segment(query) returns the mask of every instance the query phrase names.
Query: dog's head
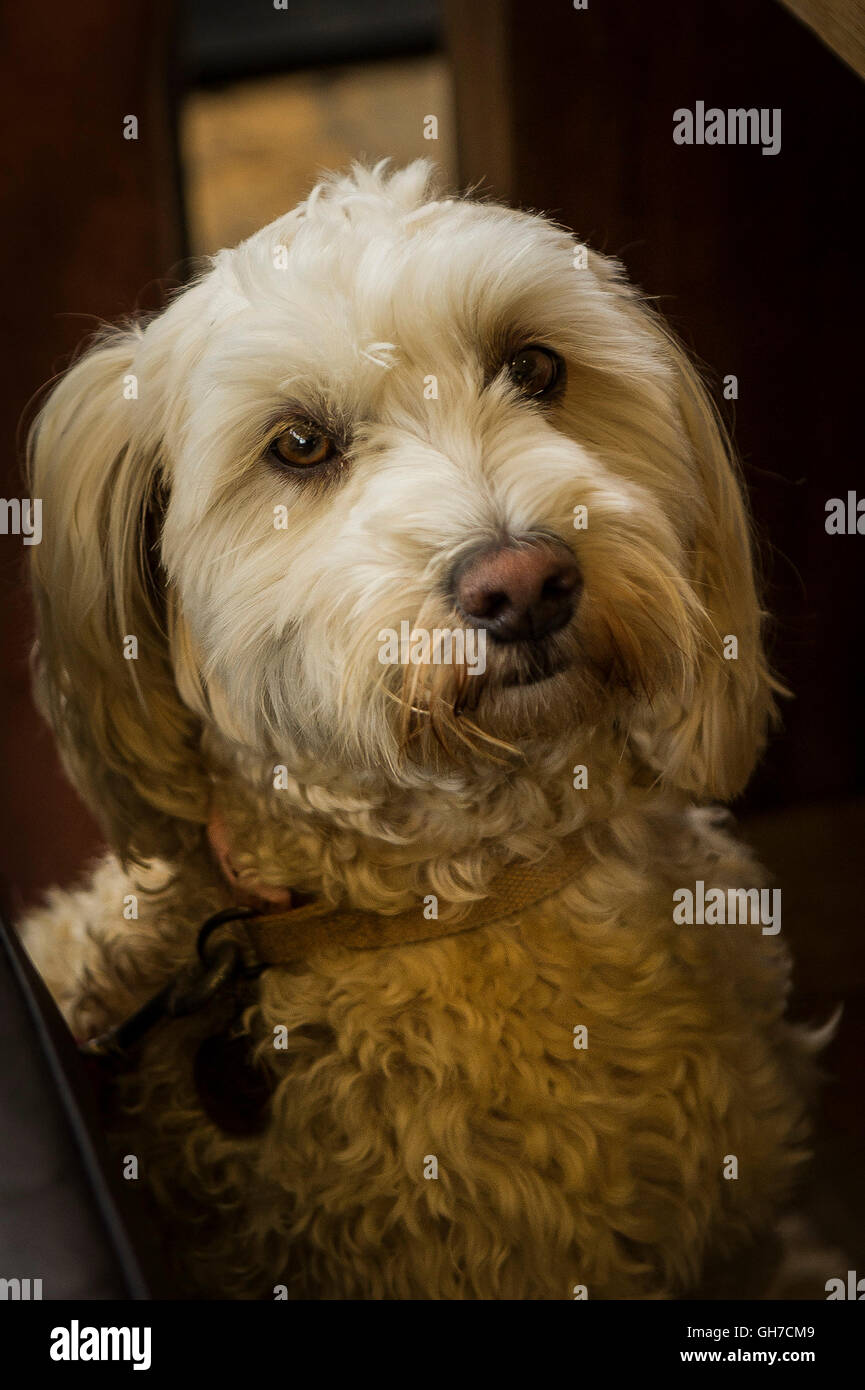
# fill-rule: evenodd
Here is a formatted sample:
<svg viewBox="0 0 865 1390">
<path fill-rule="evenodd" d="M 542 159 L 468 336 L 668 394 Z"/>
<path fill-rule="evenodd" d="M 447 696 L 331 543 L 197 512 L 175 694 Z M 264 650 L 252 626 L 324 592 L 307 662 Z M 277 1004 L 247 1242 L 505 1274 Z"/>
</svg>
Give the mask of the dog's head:
<svg viewBox="0 0 865 1390">
<path fill-rule="evenodd" d="M 711 404 L 683 352 L 608 262 L 543 218 L 472 200 L 435 201 L 425 163 L 391 174 L 361 169 L 319 185 L 305 204 L 213 262 L 208 272 L 150 323 L 105 334 L 55 387 L 32 432 L 32 492 L 43 499 L 44 541 L 34 549 L 43 696 L 76 777 L 121 849 L 154 850 L 167 826 L 206 819 L 209 781 L 200 746 L 203 728 L 242 750 L 418 778 L 426 770 L 512 756 L 550 742 L 576 749 L 588 728 L 633 748 L 661 781 L 701 796 L 730 797 L 746 780 L 759 749 L 772 695 L 761 647 L 747 518 L 734 465 Z"/>
</svg>

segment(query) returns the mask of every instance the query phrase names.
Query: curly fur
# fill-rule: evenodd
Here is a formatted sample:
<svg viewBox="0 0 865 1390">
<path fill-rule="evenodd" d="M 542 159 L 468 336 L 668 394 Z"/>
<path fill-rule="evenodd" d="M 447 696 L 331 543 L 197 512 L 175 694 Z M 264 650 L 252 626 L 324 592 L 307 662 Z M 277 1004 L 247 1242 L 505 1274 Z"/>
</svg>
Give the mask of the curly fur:
<svg viewBox="0 0 865 1390">
<path fill-rule="evenodd" d="M 101 817 L 113 851 L 81 890 L 56 894 L 25 923 L 25 939 L 79 1035 L 118 1021 L 193 955 L 197 924 L 229 898 L 204 836 L 214 806 L 230 831 L 236 865 L 258 881 L 388 913 L 437 895 L 445 913 L 489 891 L 502 858 L 538 860 L 554 841 L 582 827 L 589 866 L 558 895 L 520 917 L 454 938 L 366 953 L 333 947 L 294 967 L 266 971 L 243 1019 L 275 1087 L 267 1132 L 251 1138 L 229 1136 L 205 1116 L 192 1079 L 192 1055 L 214 1021 L 202 1015 L 154 1031 L 125 1086 L 116 1144 L 139 1156 L 187 1291 L 214 1295 L 343 1297 L 534 1298 L 669 1296 L 694 1285 L 707 1255 L 730 1255 L 771 1224 L 803 1160 L 809 1040 L 783 1021 L 789 969 L 784 947 L 757 927 L 678 927 L 672 921 L 672 889 L 688 885 L 757 887 L 765 876 L 699 801 L 730 798 L 744 785 L 762 746 L 774 688 L 762 651 L 748 521 L 732 451 L 685 353 L 607 259 L 574 268 L 572 237 L 543 218 L 478 201 L 435 199 L 429 168 L 419 163 L 392 174 L 381 167 L 323 181 L 300 208 L 226 253 L 151 323 L 107 332 L 55 387 L 32 433 L 32 490 L 43 498 L 44 540 L 32 556 L 40 633 L 37 686 L 76 785 Z M 376 660 L 378 631 L 402 621 L 456 625 L 446 577 L 474 544 L 525 533 L 554 535 L 574 550 L 585 585 L 576 619 L 554 641 L 566 670 L 535 686 L 508 683 L 520 656 L 497 651 L 466 710 L 464 672 L 406 685 Z M 344 442 L 339 472 L 319 483 L 286 479 L 265 461 L 266 445 L 299 403 Z M 547 343 L 567 362 L 567 389 L 548 410 L 519 399 L 501 364 L 524 342 Z M 573 764 L 589 767 L 589 789 L 573 789 Z M 588 505 L 588 530 L 573 529 L 574 505 Z M 739 1180 L 722 1178 L 726 1154 L 738 1156 Z M 723 660 L 725 635 L 737 635 L 739 660 Z M 122 659 L 127 634 L 138 637 L 138 660 Z M 438 1180 L 424 1179 L 426 1156 L 438 1158 Z M 287 786 L 274 790 L 273 766 L 287 767 Z M 575 1051 L 573 1029 L 583 1024 L 590 1044 Z M 138 920 L 122 915 L 134 892 Z"/>
</svg>

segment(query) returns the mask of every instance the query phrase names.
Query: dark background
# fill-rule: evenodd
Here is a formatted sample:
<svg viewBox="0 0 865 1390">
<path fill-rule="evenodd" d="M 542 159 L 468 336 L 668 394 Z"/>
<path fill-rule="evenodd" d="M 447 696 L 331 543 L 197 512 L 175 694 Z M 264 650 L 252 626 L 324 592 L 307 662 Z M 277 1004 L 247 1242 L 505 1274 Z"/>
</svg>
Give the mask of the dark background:
<svg viewBox="0 0 865 1390">
<path fill-rule="evenodd" d="M 774 665 L 795 696 L 783 708 L 783 725 L 736 813 L 783 887 L 784 922 L 797 962 L 795 1008 L 803 1015 L 825 1017 L 834 1001 L 847 1001 L 841 1032 L 829 1055 L 814 1203 L 830 1236 L 843 1241 L 862 1231 L 862 1128 L 857 1083 L 865 1026 L 863 728 L 863 536 L 827 536 L 825 503 L 865 485 L 861 440 L 862 246 L 854 202 L 861 158 L 863 91 L 855 45 L 841 46 L 848 63 L 776 0 L 594 0 L 581 12 L 565 0 L 446 0 L 295 0 L 284 13 L 265 0 L 243 3 L 83 0 L 59 10 L 7 5 L 0 34 L 6 62 L 0 102 L 5 151 L 0 210 L 7 251 L 2 311 L 8 344 L 0 384 L 3 497 L 24 496 L 19 474 L 21 421 L 32 398 L 97 322 L 157 305 L 186 272 L 188 191 L 176 129 L 186 94 L 268 74 L 442 51 L 452 66 L 460 181 L 476 181 L 513 202 L 550 211 L 597 249 L 619 256 L 702 362 L 743 457 L 765 563 Z M 54 882 L 69 882 L 99 845 L 96 830 L 58 770 L 51 740 L 31 708 L 27 667 L 31 630 L 19 537 L 0 537 L 3 779 L 0 869 L 17 912 Z M 672 141 L 672 112 L 701 100 L 708 106 L 782 108 L 782 152 L 766 158 L 757 147 L 681 147 Z M 122 115 L 137 112 L 143 133 L 136 143 L 118 138 Z M 739 401 L 722 403 L 719 383 L 730 372 L 738 377 Z M 418 125 L 416 155 L 429 154 Z"/>
</svg>

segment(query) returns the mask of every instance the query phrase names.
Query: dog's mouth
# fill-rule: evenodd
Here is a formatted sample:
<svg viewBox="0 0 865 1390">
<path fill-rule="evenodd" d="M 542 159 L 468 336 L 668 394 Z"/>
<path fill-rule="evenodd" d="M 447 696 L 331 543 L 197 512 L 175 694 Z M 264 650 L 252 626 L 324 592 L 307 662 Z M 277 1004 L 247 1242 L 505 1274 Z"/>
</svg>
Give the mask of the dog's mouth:
<svg viewBox="0 0 865 1390">
<path fill-rule="evenodd" d="M 423 759 L 445 755 L 459 761 L 468 752 L 504 757 L 509 743 L 545 728 L 552 732 L 566 720 L 584 660 L 578 624 L 571 622 L 543 635 L 501 639 L 492 630 L 472 632 L 467 624 L 450 648 L 466 658 L 455 663 L 420 662 L 404 666 L 400 698 L 399 729 L 401 741 L 409 756 Z M 438 619 L 433 631 L 453 631 L 461 626 L 456 615 L 450 625 Z M 417 618 L 408 630 L 421 633 L 427 629 Z M 440 649 L 432 643 L 433 657 Z"/>
<path fill-rule="evenodd" d="M 502 689 L 511 689 L 539 685 L 565 673 L 570 667 L 571 663 L 560 651 L 544 646 L 526 643 L 523 650 L 518 655 L 518 663 L 502 677 L 498 683 Z"/>
</svg>

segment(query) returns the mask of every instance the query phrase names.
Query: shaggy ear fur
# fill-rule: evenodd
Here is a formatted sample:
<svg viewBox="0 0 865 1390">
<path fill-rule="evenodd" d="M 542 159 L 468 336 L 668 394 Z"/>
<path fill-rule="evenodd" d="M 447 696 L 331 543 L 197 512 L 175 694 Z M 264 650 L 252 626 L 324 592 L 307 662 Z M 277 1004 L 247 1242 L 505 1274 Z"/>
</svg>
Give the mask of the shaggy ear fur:
<svg viewBox="0 0 865 1390">
<path fill-rule="evenodd" d="M 694 457 L 699 482 L 690 581 L 703 610 L 700 652 L 690 698 L 654 740 L 653 759 L 664 781 L 703 798 L 729 800 L 743 790 L 765 742 L 767 726 L 775 710 L 773 694 L 784 689 L 769 673 L 762 643 L 762 614 L 756 589 L 751 527 L 738 463 L 718 412 L 684 349 L 662 329 L 677 378 L 678 406 Z M 725 641 L 736 638 L 737 657 L 725 658 Z"/>
<path fill-rule="evenodd" d="M 181 823 L 206 820 L 205 785 L 197 754 L 197 722 L 179 701 L 169 658 L 163 586 L 156 550 L 161 522 L 159 412 L 153 408 L 159 373 L 150 334 L 134 328 L 109 332 L 58 382 L 31 429 L 28 460 L 31 494 L 43 500 L 43 541 L 30 552 L 39 628 L 36 667 L 37 698 L 56 735 L 68 773 L 101 824 L 113 848 L 125 859 L 177 852 Z M 142 400 L 124 398 L 136 389 L 130 377 L 139 377 Z M 137 657 L 129 660 L 132 646 L 130 637 L 137 641 Z"/>
</svg>

